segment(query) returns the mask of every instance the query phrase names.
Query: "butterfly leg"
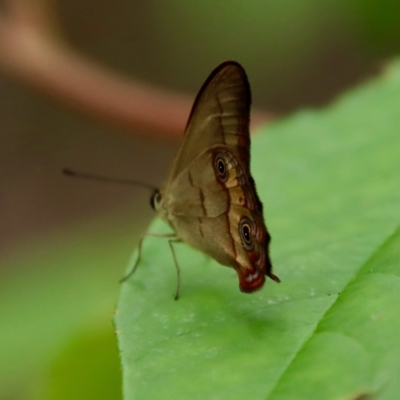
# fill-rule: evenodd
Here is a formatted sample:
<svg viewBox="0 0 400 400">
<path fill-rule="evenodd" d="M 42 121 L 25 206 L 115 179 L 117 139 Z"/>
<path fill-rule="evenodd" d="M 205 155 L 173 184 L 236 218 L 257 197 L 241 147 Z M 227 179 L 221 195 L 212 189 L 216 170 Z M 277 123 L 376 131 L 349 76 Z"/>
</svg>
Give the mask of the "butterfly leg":
<svg viewBox="0 0 400 400">
<path fill-rule="evenodd" d="M 177 243 L 181 242 L 181 240 L 176 238 L 177 239 L 172 239 L 168 240 L 169 245 L 173 256 L 174 262 L 176 268 L 177 274 L 177 282 L 176 291 L 174 296 L 174 300 L 178 300 L 179 299 L 180 287 L 180 269 L 177 260 L 175 252 L 173 245 L 173 243 Z"/>
<path fill-rule="evenodd" d="M 171 238 L 176 238 L 176 235 L 172 233 L 168 234 L 146 233 L 147 234 L 143 235 L 139 241 L 138 246 L 138 255 L 136 260 L 133 266 L 130 270 L 124 277 L 120 279 L 120 283 L 122 283 L 126 281 L 133 275 L 137 268 L 139 264 L 141 259 L 142 247 L 143 241 L 146 236 L 160 237 Z"/>
<path fill-rule="evenodd" d="M 136 260 L 133 266 L 130 270 L 124 277 L 120 279 L 120 283 L 122 283 L 128 280 L 129 277 L 133 275 L 136 270 L 139 263 L 141 259 L 141 255 L 142 245 L 144 239 L 146 235 L 143 235 L 139 241 L 138 248 L 138 255 Z"/>
</svg>

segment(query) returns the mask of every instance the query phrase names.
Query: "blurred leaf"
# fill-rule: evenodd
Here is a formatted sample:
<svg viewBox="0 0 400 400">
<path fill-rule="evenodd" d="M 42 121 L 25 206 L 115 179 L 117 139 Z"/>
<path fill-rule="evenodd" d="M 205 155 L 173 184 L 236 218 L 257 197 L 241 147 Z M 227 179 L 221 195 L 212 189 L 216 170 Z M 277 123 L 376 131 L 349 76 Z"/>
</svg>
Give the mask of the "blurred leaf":
<svg viewBox="0 0 400 400">
<path fill-rule="evenodd" d="M 388 54 L 398 54 L 400 43 L 400 2 L 389 0 L 378 1 L 374 0 L 368 0 L 361 2 L 356 0 L 348 3 L 349 8 L 352 12 L 359 29 L 358 36 L 362 38 L 365 46 L 379 56 L 387 57 Z"/>
<path fill-rule="evenodd" d="M 97 322 L 83 330 L 69 341 L 51 365 L 46 381 L 45 394 L 41 393 L 38 399 L 45 400 L 61 400 L 65 399 L 84 400 L 94 399 L 99 400 L 116 400 L 121 397 L 121 380 L 118 355 L 114 332 L 109 317 L 103 321 Z"/>
<path fill-rule="evenodd" d="M 400 223 L 400 63 L 396 61 L 381 78 L 344 96 L 326 110 L 302 112 L 288 119 L 269 126 L 252 143 L 252 168 L 259 192 L 265 206 L 265 217 L 272 236 L 272 258 L 275 272 L 283 280 L 279 286 L 270 281 L 263 290 L 250 296 L 238 292 L 235 271 L 221 266 L 183 244 L 175 247 L 182 272 L 181 300 L 173 301 L 176 278 L 168 243 L 161 238 L 146 238 L 143 257 L 137 272 L 121 289 L 116 319 L 123 370 L 125 399 L 227 399 L 288 399 L 348 399 L 375 393 L 381 395 L 390 383 L 390 374 L 399 373 L 397 334 L 400 328 L 399 293 L 398 289 L 400 232 L 393 233 Z M 164 226 L 158 219 L 150 231 L 159 231 Z M 400 391 L 393 389 L 392 398 L 400 397 Z"/>
<path fill-rule="evenodd" d="M 54 230 L 51 235 L 40 235 L 27 246 L 21 247 L 9 259 L 1 258 L 0 301 L 0 314 L 4 316 L 0 321 L 0 398 L 32 398 L 32 394 L 46 386 L 49 366 L 69 341 L 74 339 L 78 331 L 88 326 L 88 321 L 97 320 L 107 321 L 110 336 L 115 336 L 111 324 L 113 310 L 119 287 L 118 279 L 123 275 L 123 266 L 135 240 L 134 236 L 139 234 L 126 218 L 126 208 L 106 217 L 100 216 L 91 221 L 85 220 L 58 231 Z M 100 345 L 97 349 L 100 358 L 103 350 Z M 115 373 L 120 373 L 118 366 Z"/>
</svg>

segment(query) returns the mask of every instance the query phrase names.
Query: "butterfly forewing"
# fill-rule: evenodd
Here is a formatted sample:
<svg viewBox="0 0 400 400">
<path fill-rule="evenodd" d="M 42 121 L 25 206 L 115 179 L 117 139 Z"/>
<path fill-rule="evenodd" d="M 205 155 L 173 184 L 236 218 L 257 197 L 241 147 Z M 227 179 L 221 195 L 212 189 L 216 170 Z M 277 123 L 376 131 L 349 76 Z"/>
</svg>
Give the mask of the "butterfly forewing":
<svg viewBox="0 0 400 400">
<path fill-rule="evenodd" d="M 215 69 L 204 83 L 197 96 L 187 123 L 184 140 L 173 165 L 169 180 L 173 180 L 185 167 L 204 150 L 216 145 L 229 145 L 236 146 L 240 143 L 245 149 L 249 142 L 249 118 L 251 98 L 248 80 L 244 70 L 237 62 L 225 62 Z"/>
</svg>

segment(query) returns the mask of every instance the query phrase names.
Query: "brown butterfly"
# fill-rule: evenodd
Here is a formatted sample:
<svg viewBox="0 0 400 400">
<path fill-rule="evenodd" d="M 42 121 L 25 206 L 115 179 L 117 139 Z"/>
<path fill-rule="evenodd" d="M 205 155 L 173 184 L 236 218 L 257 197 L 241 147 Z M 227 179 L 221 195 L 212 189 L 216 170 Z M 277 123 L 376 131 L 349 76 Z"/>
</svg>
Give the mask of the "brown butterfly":
<svg viewBox="0 0 400 400">
<path fill-rule="evenodd" d="M 179 271 L 172 242 L 183 241 L 213 258 L 221 264 L 234 268 L 239 278 L 239 287 L 242 292 L 250 293 L 262 288 L 266 275 L 278 283 L 280 278 L 273 274 L 269 253 L 270 236 L 263 221 L 262 204 L 257 194 L 253 178 L 250 173 L 250 142 L 249 129 L 251 96 L 249 83 L 244 69 L 237 62 L 229 61 L 221 64 L 212 72 L 201 88 L 193 105 L 185 131 L 185 136 L 163 189 L 154 191 L 151 201 L 152 206 L 174 231 L 174 238 L 169 241 L 178 273 L 178 284 L 175 299 L 179 294 Z M 128 278 L 134 271 L 140 260 L 140 242 L 138 259 L 132 271 L 124 279 Z"/>
<path fill-rule="evenodd" d="M 279 283 L 279 278 L 273 274 L 269 253 L 270 236 L 264 222 L 262 212 L 262 204 L 257 194 L 254 181 L 250 173 L 250 142 L 249 129 L 251 97 L 249 84 L 245 71 L 238 62 L 228 61 L 219 65 L 209 76 L 198 93 L 191 111 L 185 131 L 185 137 L 174 162 L 166 183 L 160 191 L 152 186 L 141 182 L 104 177 L 63 169 L 65 175 L 111 182 L 138 185 L 152 189 L 151 205 L 170 226 L 175 233 L 170 235 L 154 235 L 170 237 L 169 242 L 178 276 L 175 300 L 179 297 L 180 281 L 180 271 L 176 258 L 173 243 L 182 241 L 207 254 L 222 264 L 234 268 L 238 275 L 240 290 L 248 294 L 262 288 L 266 276 Z M 141 259 L 142 239 L 139 243 L 137 259 L 132 269 L 121 281 L 126 281 L 135 271 Z"/>
</svg>

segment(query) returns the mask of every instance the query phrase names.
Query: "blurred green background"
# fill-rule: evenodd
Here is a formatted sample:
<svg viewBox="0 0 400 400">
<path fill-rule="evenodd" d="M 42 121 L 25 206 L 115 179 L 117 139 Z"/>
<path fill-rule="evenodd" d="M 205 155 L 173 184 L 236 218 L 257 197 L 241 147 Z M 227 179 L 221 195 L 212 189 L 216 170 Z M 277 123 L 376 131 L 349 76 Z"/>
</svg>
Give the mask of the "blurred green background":
<svg viewBox="0 0 400 400">
<path fill-rule="evenodd" d="M 138 136 L 122 136 L 108 127 L 100 126 L 56 105 L 17 83 L 0 76 L 0 188 L 0 399 L 46 399 L 79 398 L 114 399 L 120 396 L 120 374 L 112 319 L 121 277 L 131 253 L 153 214 L 148 206 L 148 193 L 142 190 L 69 180 L 59 173 L 65 166 L 106 175 L 135 178 L 158 185 L 162 183 L 167 168 L 177 148 L 177 144 Z M 246 68 L 252 87 L 254 103 L 257 107 L 284 115 L 305 107 L 320 107 L 330 102 L 335 96 L 380 72 L 386 60 L 400 51 L 400 3 L 393 1 L 323 1 L 204 1 L 200 2 L 136 0 L 118 2 L 104 1 L 59 0 L 55 5 L 64 36 L 75 48 L 116 72 L 171 89 L 195 94 L 210 71 L 223 60 L 236 59 Z"/>
</svg>

